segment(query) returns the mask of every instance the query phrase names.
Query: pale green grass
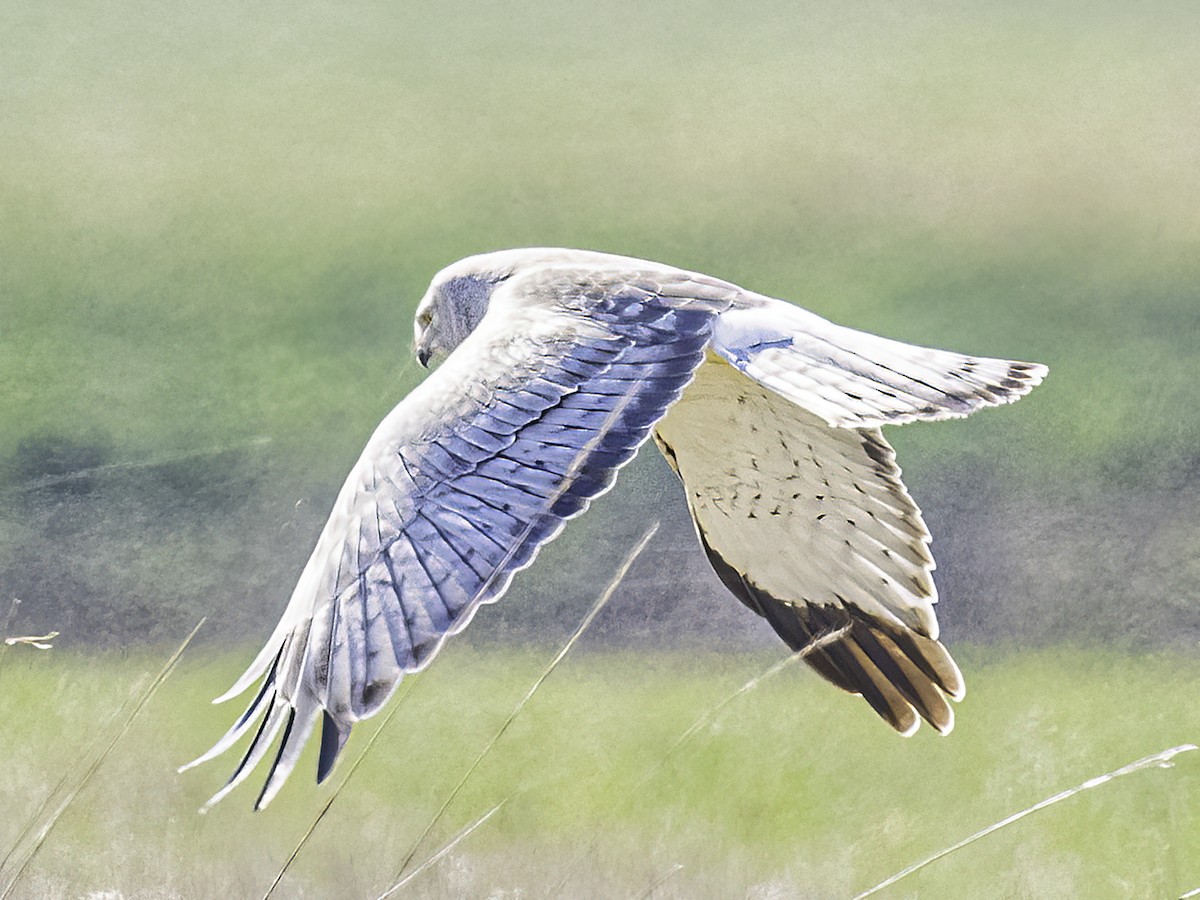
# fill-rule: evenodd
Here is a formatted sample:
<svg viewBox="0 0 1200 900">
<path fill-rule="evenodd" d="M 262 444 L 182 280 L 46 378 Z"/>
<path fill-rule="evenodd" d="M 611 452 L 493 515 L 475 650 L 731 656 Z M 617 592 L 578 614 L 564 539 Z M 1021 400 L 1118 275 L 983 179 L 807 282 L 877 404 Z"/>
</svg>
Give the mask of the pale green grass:
<svg viewBox="0 0 1200 900">
<path fill-rule="evenodd" d="M 20 628 L 63 631 L 62 644 L 180 635 L 202 613 L 224 634 L 273 617 L 343 479 L 376 424 L 423 374 L 410 358 L 411 310 L 437 268 L 468 253 L 512 245 L 583 245 L 691 266 L 800 303 L 847 324 L 917 342 L 1049 363 L 1049 381 L 1014 408 L 890 433 L 917 499 L 936 498 L 951 477 L 972 509 L 1018 508 L 1025 523 L 1075 509 L 1091 530 L 1054 527 L 1041 556 L 1013 546 L 1008 554 L 1109 604 L 1099 624 L 1075 602 L 1062 615 L 1124 639 L 1127 571 L 1110 578 L 1104 566 L 1128 559 L 1143 600 L 1133 639 L 1175 637 L 1197 595 L 1179 562 L 1199 540 L 1188 494 L 1196 471 L 1195 336 L 1200 328 L 1200 79 L 1193 78 L 1200 38 L 1188 3 L 969 3 L 851 4 L 757 0 L 744 4 L 528 3 L 243 4 L 14 2 L 0 13 L 0 590 L 25 598 Z M 66 467 L 116 465 L 79 493 L 28 490 L 60 455 Z M 622 476 L 647 507 L 678 507 L 671 475 L 649 463 Z M 627 503 L 572 526 L 584 546 L 629 518 Z M 1121 548 L 1101 553 L 1114 507 L 1129 519 Z M 1028 623 L 1025 606 L 987 602 Z M 994 535 L 971 535 L 969 547 L 995 545 Z M 1015 633 L 994 621 L 980 636 Z"/>
<path fill-rule="evenodd" d="M 1037 653 L 962 652 L 971 690 L 954 733 L 943 740 L 925 730 L 907 741 L 888 733 L 865 707 L 796 668 L 740 698 L 636 791 L 636 787 L 696 718 L 778 657 L 773 655 L 585 653 L 568 661 L 545 686 L 452 806 L 425 854 L 515 791 L 501 811 L 410 888 L 416 896 L 484 896 L 506 891 L 538 896 L 568 877 L 562 896 L 635 895 L 681 864 L 657 896 L 849 896 L 930 853 L 1047 796 L 1142 756 L 1200 736 L 1195 696 L 1200 670 L 1193 659 L 1059 648 Z M 60 822 L 16 896 L 77 896 L 107 888 L 132 896 L 259 896 L 329 793 L 310 782 L 314 760 L 306 761 L 272 808 L 252 815 L 250 790 L 238 792 L 204 817 L 195 810 L 220 783 L 233 758 L 178 777 L 173 768 L 215 740 L 236 710 L 205 705 L 245 661 L 245 652 L 201 663 L 196 649 Z M 424 675 L 289 873 L 282 896 L 367 896 L 386 888 L 413 839 L 540 670 L 549 652 L 499 652 L 454 646 Z M 922 871 L 882 896 L 1061 897 L 1173 896 L 1200 884 L 1200 765 L 1186 754 L 1172 770 L 1141 772 L 1040 813 Z M 7 846 L 21 821 L 79 755 L 139 677 L 158 665 L 152 657 L 24 656 L 7 668 L 0 707 L 7 722 L 0 845 Z M 373 726 L 366 724 L 347 750 L 353 759 Z"/>
</svg>

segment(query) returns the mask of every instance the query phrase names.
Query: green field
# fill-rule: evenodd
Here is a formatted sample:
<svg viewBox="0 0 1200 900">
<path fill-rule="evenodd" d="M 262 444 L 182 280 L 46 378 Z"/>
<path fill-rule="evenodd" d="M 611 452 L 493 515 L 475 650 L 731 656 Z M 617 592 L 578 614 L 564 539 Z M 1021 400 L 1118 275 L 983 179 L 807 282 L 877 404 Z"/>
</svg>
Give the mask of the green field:
<svg viewBox="0 0 1200 900">
<path fill-rule="evenodd" d="M 283 897 L 373 896 L 388 885 L 412 841 L 641 530 L 658 517 L 664 527 L 607 611 L 452 806 L 428 850 L 509 794 L 507 806 L 412 889 L 424 897 L 641 896 L 666 875 L 654 896 L 848 897 L 1005 815 L 1147 754 L 1200 739 L 1200 406 L 1196 401 L 1200 284 L 1200 16 L 1188 2 L 841 3 L 427 2 L 13 3 L 0 10 L 0 614 L 21 598 L 11 633 L 63 632 L 52 652 L 11 647 L 0 662 L 0 853 L 63 775 L 77 775 L 123 703 L 203 614 L 210 620 L 182 664 L 46 840 L 15 896 L 258 897 L 330 793 L 311 785 L 312 759 L 267 812 L 253 817 L 247 788 L 203 818 L 194 812 L 228 772 L 224 761 L 178 777 L 173 770 L 222 734 L 235 710 L 209 707 L 275 622 L 343 478 L 375 424 L 423 375 L 410 356 L 412 310 L 435 270 L 469 253 L 528 244 L 590 247 L 692 267 L 798 303 L 841 323 L 909 341 L 1050 364 L 1048 382 L 1017 405 L 960 421 L 888 430 L 934 536 L 943 635 L 966 672 L 970 689 L 953 736 L 897 739 L 866 708 L 796 668 L 745 696 L 662 766 L 663 755 L 690 723 L 783 653 L 769 631 L 714 584 L 666 466 L 647 453 L 416 685 L 289 875 Z M 1137 772 L 1039 813 L 900 882 L 886 897 L 1171 897 L 1200 886 L 1200 752 L 1167 771 Z M 360 754 L 374 722 L 358 730 L 346 758 Z"/>
<path fill-rule="evenodd" d="M 637 896 L 681 864 L 655 897 L 847 897 L 993 822 L 1079 782 L 1200 735 L 1200 663 L 1171 655 L 1136 656 L 1067 649 L 1016 655 L 969 648 L 961 653 L 971 689 L 952 735 L 941 739 L 925 729 L 906 741 L 883 728 L 868 709 L 798 668 L 789 668 L 738 699 L 663 762 L 671 746 L 693 722 L 778 658 L 778 654 L 640 654 L 591 651 L 585 644 L 550 679 L 462 792 L 416 859 L 422 860 L 462 827 L 511 794 L 508 805 L 411 886 L 410 896 Z M 177 777 L 172 768 L 203 750 L 226 726 L 233 709 L 203 707 L 198 700 L 223 690 L 245 657 L 225 653 L 215 660 L 186 660 L 61 819 L 14 896 L 87 896 L 91 891 L 118 890 L 126 897 L 260 896 L 331 792 L 310 782 L 316 759 L 306 759 L 283 793 L 263 814 L 249 812 L 255 790 L 248 786 L 202 817 L 195 810 L 222 782 L 232 758 Z M 552 651 L 506 652 L 455 646 L 415 683 L 396 715 L 289 872 L 281 897 L 374 896 L 391 883 L 407 850 L 471 761 L 531 683 Z M 1200 753 L 1187 753 L 1170 769 L 1138 772 L 1071 798 L 936 863 L 880 895 L 884 897 L 1173 897 L 1200 884 Z M 0 846 L 8 848 L 19 825 L 61 775 L 77 775 L 92 736 L 112 732 L 108 721 L 139 679 L 159 669 L 159 657 L 51 654 L 6 659 L 0 704 L 8 728 Z M 373 723 L 357 730 L 333 785 L 362 752 Z"/>
</svg>

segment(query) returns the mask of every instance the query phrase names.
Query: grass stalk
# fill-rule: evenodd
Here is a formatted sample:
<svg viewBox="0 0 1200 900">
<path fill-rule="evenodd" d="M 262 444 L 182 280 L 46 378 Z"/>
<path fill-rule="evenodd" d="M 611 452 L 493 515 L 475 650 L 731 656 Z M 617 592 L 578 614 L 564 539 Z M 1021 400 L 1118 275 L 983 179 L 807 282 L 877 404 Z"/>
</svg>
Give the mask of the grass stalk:
<svg viewBox="0 0 1200 900">
<path fill-rule="evenodd" d="M 262 900 L 268 900 L 274 893 L 289 869 L 311 837 L 320 823 L 342 791 L 346 786 L 405 700 L 411 693 L 414 682 L 410 682 L 403 692 L 395 701 L 380 725 L 371 736 L 363 750 L 312 822 L 274 878 L 264 895 Z"/>
<path fill-rule="evenodd" d="M 417 838 L 402 863 L 395 880 L 398 882 L 408 868 L 420 847 L 455 799 L 504 734 L 520 715 L 542 685 L 568 654 L 611 598 L 635 562 L 658 530 L 659 523 L 655 522 L 644 534 L 627 555 L 609 583 L 571 636 L 529 689 L 494 735 L 487 742 Z"/>
<path fill-rule="evenodd" d="M 34 844 L 11 879 L 0 893 L 0 900 L 8 898 L 62 816 L 88 784 L 132 725 L 141 711 L 154 696 L 172 673 L 183 654 L 206 621 L 205 616 L 197 624 L 170 657 L 134 706 L 101 754 L 84 771 L 77 783 L 72 787 L 54 812 L 37 833 Z"/>
<path fill-rule="evenodd" d="M 17 610 L 21 602 L 19 598 L 13 596 L 0 638 L 0 671 L 2 671 L 5 658 L 9 644 L 4 640 L 8 635 Z"/>
<path fill-rule="evenodd" d="M 850 631 L 851 625 L 846 625 L 836 630 L 820 636 L 799 650 L 773 664 L 767 669 L 751 679 L 698 717 L 668 749 L 660 759 L 649 768 L 640 780 L 636 782 L 626 795 L 622 807 L 632 803 L 646 785 L 656 777 L 670 759 L 682 746 L 716 719 L 724 709 L 738 698 L 751 691 L 792 664 L 844 637 Z M 545 896 L 560 896 L 583 855 L 580 850 L 564 868 L 563 876 Z M 651 891 L 657 887 L 652 884 Z"/>
<path fill-rule="evenodd" d="M 684 868 L 683 864 L 677 862 L 665 873 L 654 881 L 643 893 L 638 896 L 638 900 L 648 900 L 660 887 Z"/>
<path fill-rule="evenodd" d="M 106 731 L 115 724 L 134 701 L 145 679 L 138 679 L 129 696 L 111 716 L 105 724 L 105 728 L 97 733 L 80 758 L 80 766 L 73 766 L 65 770 L 53 788 L 47 793 L 38 807 L 28 819 L 8 851 L 0 862 L 0 874 L 4 871 L 17 851 L 26 840 L 74 772 L 78 771 L 83 762 L 92 757 L 101 745 Z"/>
<path fill-rule="evenodd" d="M 839 640 L 848 634 L 852 626 L 848 624 L 838 629 L 820 636 L 799 650 L 778 661 L 760 674 L 750 679 L 738 689 L 723 699 L 701 715 L 687 728 L 636 786 L 630 796 L 635 796 L 645 784 L 652 780 L 678 750 L 688 741 L 705 728 L 712 724 L 725 708 L 740 697 L 754 689 L 770 678 L 811 654 Z"/>
<path fill-rule="evenodd" d="M 1067 789 L 1009 816 L 930 856 L 898 872 L 856 896 L 853 900 L 860 900 L 896 883 L 906 877 L 947 856 L 1016 822 L 1025 817 L 1083 792 L 1100 786 L 1120 777 L 1153 767 L 1172 768 L 1174 756 L 1200 748 L 1191 744 L 1183 744 L 1137 760 L 1110 772 L 1092 778 L 1074 787 Z"/>
<path fill-rule="evenodd" d="M 473 822 L 461 830 L 447 843 L 381 895 L 378 900 L 389 897 L 405 887 L 451 852 L 457 845 L 487 821 L 511 799 L 510 795 Z"/>
</svg>

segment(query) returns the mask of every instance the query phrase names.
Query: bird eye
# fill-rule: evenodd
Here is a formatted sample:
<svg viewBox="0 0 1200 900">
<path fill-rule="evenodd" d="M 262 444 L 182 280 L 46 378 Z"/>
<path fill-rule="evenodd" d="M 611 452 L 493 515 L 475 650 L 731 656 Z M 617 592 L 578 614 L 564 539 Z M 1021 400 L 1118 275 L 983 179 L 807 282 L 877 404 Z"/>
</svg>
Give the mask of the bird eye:
<svg viewBox="0 0 1200 900">
<path fill-rule="evenodd" d="M 432 319 L 432 314 L 428 309 L 424 309 L 417 314 L 416 321 L 419 328 L 424 329 L 428 328 L 430 326 Z"/>
</svg>

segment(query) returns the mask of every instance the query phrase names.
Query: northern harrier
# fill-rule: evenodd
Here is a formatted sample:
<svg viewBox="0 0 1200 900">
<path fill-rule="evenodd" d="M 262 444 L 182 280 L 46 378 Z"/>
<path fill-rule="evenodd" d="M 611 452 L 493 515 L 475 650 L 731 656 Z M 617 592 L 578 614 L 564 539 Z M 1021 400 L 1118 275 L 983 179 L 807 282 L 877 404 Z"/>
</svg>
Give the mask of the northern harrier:
<svg viewBox="0 0 1200 900">
<path fill-rule="evenodd" d="M 416 355 L 423 365 L 444 355 L 446 360 L 381 422 L 347 480 L 279 624 L 259 655 L 222 701 L 263 680 L 247 711 L 200 762 L 223 752 L 262 718 L 246 756 L 213 803 L 246 778 L 283 731 L 258 807 L 268 804 L 291 771 L 317 720 L 323 718 L 317 781 L 326 778 L 354 723 L 379 711 L 405 675 L 428 665 L 446 637 L 465 627 L 481 604 L 499 600 L 517 571 L 531 564 L 540 548 L 614 482 L 617 472 L 651 435 L 681 480 L 700 542 L 723 584 L 797 650 L 822 634 L 849 624 L 847 636 L 806 658 L 825 679 L 863 698 L 892 728 L 909 735 L 923 718 L 942 734 L 953 728 L 950 700 L 963 697 L 963 676 L 938 637 L 929 535 L 880 426 L 968 415 L 978 408 L 1012 402 L 1043 380 L 1046 367 L 917 347 L 834 325 L 812 313 L 715 278 L 647 261 L 573 249 L 521 249 L 472 256 L 439 272 L 416 310 Z"/>
</svg>

